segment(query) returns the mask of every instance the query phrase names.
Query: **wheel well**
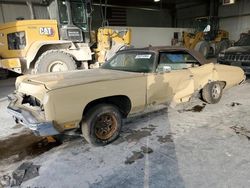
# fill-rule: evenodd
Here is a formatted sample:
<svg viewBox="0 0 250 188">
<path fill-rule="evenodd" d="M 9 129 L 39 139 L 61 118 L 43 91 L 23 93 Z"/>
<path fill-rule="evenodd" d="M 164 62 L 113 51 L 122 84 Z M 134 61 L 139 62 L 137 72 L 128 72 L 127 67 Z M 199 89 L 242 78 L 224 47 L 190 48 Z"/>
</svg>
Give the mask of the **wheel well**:
<svg viewBox="0 0 250 188">
<path fill-rule="evenodd" d="M 214 82 L 219 82 L 219 83 L 221 86 L 223 90 L 225 88 L 227 84 L 226 81 L 218 81 L 220 80 Z"/>
<path fill-rule="evenodd" d="M 222 85 L 223 90 L 226 86 L 226 81 L 218 81 L 221 85 L 222 83 Z"/>
<path fill-rule="evenodd" d="M 226 88 L 226 81 L 221 81 L 217 80 L 219 81 L 211 81 L 204 85 L 204 86 L 201 90 L 208 84 L 214 82 L 219 82 L 224 90 L 225 86 Z"/>
<path fill-rule="evenodd" d="M 117 95 L 119 96 L 114 96 L 106 97 L 94 100 L 87 104 L 83 112 L 83 116 L 93 107 L 101 103 L 111 104 L 117 106 L 121 113 L 122 113 L 123 117 L 127 117 L 127 116 L 131 109 L 131 103 L 130 99 L 126 96 L 122 95 Z"/>
<path fill-rule="evenodd" d="M 208 82 L 208 83 L 204 85 L 202 89 L 199 90 L 199 94 L 201 95 L 203 89 L 206 85 L 212 82 L 218 82 L 221 84 L 223 90 L 226 86 L 226 81 L 212 81 L 210 82 Z"/>
<path fill-rule="evenodd" d="M 66 49 L 70 47 L 69 44 L 46 44 L 42 46 L 37 52 L 34 58 L 31 63 L 30 62 L 29 69 L 35 68 L 34 67 L 36 62 L 41 55 L 45 52 L 49 50 L 65 49 Z"/>
</svg>

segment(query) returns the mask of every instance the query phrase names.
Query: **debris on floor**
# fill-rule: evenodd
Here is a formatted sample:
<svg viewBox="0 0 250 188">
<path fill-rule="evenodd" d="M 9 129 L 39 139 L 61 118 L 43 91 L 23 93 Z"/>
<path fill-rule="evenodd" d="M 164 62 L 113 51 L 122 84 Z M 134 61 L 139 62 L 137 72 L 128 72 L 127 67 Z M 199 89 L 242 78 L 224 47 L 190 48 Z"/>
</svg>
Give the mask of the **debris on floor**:
<svg viewBox="0 0 250 188">
<path fill-rule="evenodd" d="M 196 105 L 189 109 L 186 109 L 178 110 L 179 113 L 188 112 L 188 111 L 193 112 L 200 112 L 205 108 L 206 104 L 206 103 L 201 104 L 203 105 Z"/>
<path fill-rule="evenodd" d="M 143 153 L 148 154 L 152 153 L 153 151 L 154 150 L 148 147 L 142 146 L 141 149 Z"/>
<path fill-rule="evenodd" d="M 125 162 L 125 164 L 131 164 L 135 162 L 135 161 L 143 158 L 144 156 L 144 154 L 149 154 L 153 153 L 153 149 L 152 149 L 149 147 L 142 146 L 141 149 L 141 151 L 132 151 L 133 153 L 133 155 L 127 158 Z"/>
<path fill-rule="evenodd" d="M 31 162 L 24 162 L 12 173 L 13 181 L 11 182 L 11 186 L 20 186 L 22 183 L 23 182 L 36 177 L 39 176 L 39 170 L 40 166 L 39 165 L 35 165 Z"/>
<path fill-rule="evenodd" d="M 39 174 L 40 165 L 35 165 L 31 162 L 25 162 L 21 164 L 16 170 L 12 172 L 12 178 L 8 175 L 4 175 L 1 177 L 0 178 L 0 188 L 4 187 L 8 187 L 19 186 L 24 182 L 28 180 L 32 179 L 40 175 Z"/>
<path fill-rule="evenodd" d="M 236 132 L 236 134 L 244 136 L 249 140 L 250 140 L 250 130 L 249 130 L 244 127 L 236 126 L 232 126 L 234 127 L 230 127 Z"/>
<path fill-rule="evenodd" d="M 4 176 L 0 177 L 0 188 L 7 187 L 9 187 L 11 183 L 11 177 L 8 175 L 2 175 Z"/>
<path fill-rule="evenodd" d="M 236 102 L 232 102 L 230 106 L 234 107 L 236 106 L 243 105 L 240 103 Z"/>
<path fill-rule="evenodd" d="M 173 139 L 171 134 L 166 135 L 165 137 L 161 136 L 157 136 L 158 138 L 158 142 L 163 143 L 169 142 L 173 142 Z"/>
<path fill-rule="evenodd" d="M 140 151 L 133 151 L 133 155 L 127 158 L 125 162 L 125 164 L 131 164 L 135 162 L 135 161 L 143 158 L 144 156 L 144 154 Z"/>
<path fill-rule="evenodd" d="M 11 161 L 14 162 L 19 161 L 27 157 L 28 156 L 34 157 L 39 155 L 51 149 L 60 145 L 61 143 L 58 141 L 54 141 L 52 142 L 46 138 L 39 137 L 35 136 L 32 132 L 27 131 L 17 134 L 13 134 L 13 135 L 5 139 L 0 140 L 0 160 L 11 158 Z M 20 143 L 19 140 L 23 140 Z"/>
</svg>

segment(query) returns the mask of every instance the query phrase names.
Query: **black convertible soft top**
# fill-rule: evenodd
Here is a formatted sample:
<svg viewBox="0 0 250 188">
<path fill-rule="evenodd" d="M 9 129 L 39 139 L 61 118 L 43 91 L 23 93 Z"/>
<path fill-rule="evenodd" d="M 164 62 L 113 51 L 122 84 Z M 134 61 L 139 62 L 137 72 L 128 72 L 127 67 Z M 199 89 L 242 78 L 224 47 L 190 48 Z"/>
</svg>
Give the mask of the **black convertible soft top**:
<svg viewBox="0 0 250 188">
<path fill-rule="evenodd" d="M 200 52 L 190 49 L 184 48 L 186 47 L 169 46 L 148 46 L 150 47 L 138 48 L 131 48 L 119 51 L 119 52 L 132 51 L 142 51 L 165 52 L 181 51 L 185 51 L 189 53 L 193 56 L 202 64 L 212 63 L 210 62 L 212 61 L 208 61 Z"/>
</svg>

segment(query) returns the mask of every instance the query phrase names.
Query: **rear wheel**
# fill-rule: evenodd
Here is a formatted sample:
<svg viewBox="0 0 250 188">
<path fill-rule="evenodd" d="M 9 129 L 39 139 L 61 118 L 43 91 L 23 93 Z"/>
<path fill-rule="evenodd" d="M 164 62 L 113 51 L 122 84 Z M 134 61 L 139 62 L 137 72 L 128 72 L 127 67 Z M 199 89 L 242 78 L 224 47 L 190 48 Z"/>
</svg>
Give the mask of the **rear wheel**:
<svg viewBox="0 0 250 188">
<path fill-rule="evenodd" d="M 206 58 L 208 57 L 210 49 L 210 46 L 208 42 L 206 41 L 201 41 L 198 43 L 197 44 L 195 47 L 195 50 L 198 51 Z"/>
<path fill-rule="evenodd" d="M 105 145 L 113 141 L 119 136 L 122 125 L 122 117 L 120 112 L 117 108 L 116 106 L 108 104 L 99 104 L 90 109 L 83 118 L 82 127 L 82 133 L 85 139 L 90 143 L 94 145 Z"/>
<path fill-rule="evenodd" d="M 210 82 L 212 83 L 208 83 L 202 90 L 202 97 L 204 101 L 210 104 L 218 103 L 220 100 L 222 96 L 222 90 L 223 92 L 222 84 L 219 82 Z"/>
<path fill-rule="evenodd" d="M 61 51 L 55 50 L 49 50 L 42 54 L 37 61 L 34 69 L 35 73 L 57 72 L 61 72 L 65 71 L 74 70 L 77 68 L 76 63 L 72 57 L 68 54 Z"/>
<path fill-rule="evenodd" d="M 221 52 L 225 50 L 230 47 L 230 43 L 229 40 L 223 40 L 219 42 L 217 47 L 218 51 L 217 49 L 217 55 Z"/>
</svg>

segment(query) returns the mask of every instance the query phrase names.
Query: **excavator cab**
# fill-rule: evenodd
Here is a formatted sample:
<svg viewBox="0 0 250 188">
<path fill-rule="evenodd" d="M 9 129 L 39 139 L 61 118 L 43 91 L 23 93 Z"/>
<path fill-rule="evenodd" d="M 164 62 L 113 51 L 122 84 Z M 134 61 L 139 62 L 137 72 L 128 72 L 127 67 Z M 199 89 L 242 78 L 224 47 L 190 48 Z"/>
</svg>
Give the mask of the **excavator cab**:
<svg viewBox="0 0 250 188">
<path fill-rule="evenodd" d="M 218 17 L 206 16 L 208 17 L 200 17 L 195 19 L 193 23 L 194 29 L 194 33 L 183 32 L 183 44 L 186 48 L 191 49 L 193 49 L 200 52 L 201 53 L 206 57 L 211 56 L 209 55 L 215 56 L 230 46 L 229 35 L 230 34 L 226 31 L 222 30 L 219 29 L 219 21 Z"/>
<path fill-rule="evenodd" d="M 196 18 L 195 21 L 195 28 L 196 32 L 203 32 L 204 34 L 204 39 L 207 41 L 213 41 L 217 37 L 219 30 L 219 21 L 218 17 L 214 17 L 208 16 L 210 17 L 204 17 Z"/>
</svg>

